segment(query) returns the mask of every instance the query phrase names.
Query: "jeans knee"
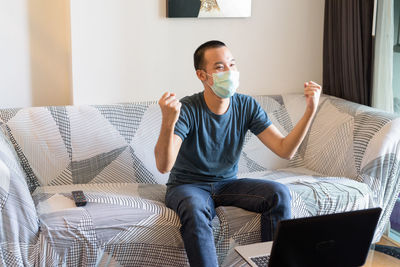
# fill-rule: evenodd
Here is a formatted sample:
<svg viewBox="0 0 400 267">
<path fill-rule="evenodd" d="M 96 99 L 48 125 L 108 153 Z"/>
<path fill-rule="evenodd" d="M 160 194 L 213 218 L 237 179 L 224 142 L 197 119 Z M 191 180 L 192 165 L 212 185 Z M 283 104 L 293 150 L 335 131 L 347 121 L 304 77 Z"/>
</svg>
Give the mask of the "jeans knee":
<svg viewBox="0 0 400 267">
<path fill-rule="evenodd" d="M 291 195 L 289 190 L 288 187 L 282 184 L 279 184 L 276 188 L 275 194 L 276 204 L 278 209 L 279 209 L 285 214 L 284 217 L 290 218 L 291 210 Z"/>
<path fill-rule="evenodd" d="M 282 201 L 286 202 L 290 202 L 291 200 L 291 196 L 290 191 L 287 186 L 281 184 L 277 187 L 277 191 L 276 191 Z"/>
<path fill-rule="evenodd" d="M 192 196 L 181 200 L 181 201 L 178 208 L 178 212 L 180 216 L 182 224 L 183 223 L 188 221 L 188 220 L 192 221 L 207 220 L 212 220 L 212 213 L 208 204 L 202 199 L 194 197 L 196 196 Z"/>
</svg>

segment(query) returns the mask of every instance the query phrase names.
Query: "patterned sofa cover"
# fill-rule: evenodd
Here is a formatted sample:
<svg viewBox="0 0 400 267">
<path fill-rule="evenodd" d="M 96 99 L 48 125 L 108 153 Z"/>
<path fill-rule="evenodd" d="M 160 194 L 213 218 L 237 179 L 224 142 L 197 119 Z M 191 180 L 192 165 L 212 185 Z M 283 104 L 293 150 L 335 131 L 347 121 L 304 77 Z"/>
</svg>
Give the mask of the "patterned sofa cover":
<svg viewBox="0 0 400 267">
<path fill-rule="evenodd" d="M 156 101 L 109 105 L 43 107 L 0 110 L 1 131 L 0 136 L 0 265 L 7 266 L 187 266 L 188 264 L 180 234 L 180 222 L 175 213 L 164 205 L 165 184 L 168 176 L 157 172 L 153 151 L 159 132 L 161 114 Z M 254 135 L 248 132 L 239 164 L 239 177 L 253 177 L 257 179 L 272 179 L 288 185 L 292 196 L 292 217 L 310 216 L 380 206 L 383 210 L 374 239 L 379 241 L 400 190 L 400 118 L 377 110 L 332 97 L 322 96 L 317 114 L 309 132 L 295 157 L 289 161 L 280 159 L 266 149 Z M 260 241 L 260 215 L 233 207 L 219 207 L 213 223 L 216 246 L 220 264 L 224 265 L 225 258 L 235 245 Z M 304 111 L 304 98 L 298 94 L 262 96 L 255 97 L 269 115 L 274 124 L 285 134 L 291 130 Z M 75 207 L 71 195 L 72 190 L 83 190 L 89 202 L 85 207 Z"/>
</svg>

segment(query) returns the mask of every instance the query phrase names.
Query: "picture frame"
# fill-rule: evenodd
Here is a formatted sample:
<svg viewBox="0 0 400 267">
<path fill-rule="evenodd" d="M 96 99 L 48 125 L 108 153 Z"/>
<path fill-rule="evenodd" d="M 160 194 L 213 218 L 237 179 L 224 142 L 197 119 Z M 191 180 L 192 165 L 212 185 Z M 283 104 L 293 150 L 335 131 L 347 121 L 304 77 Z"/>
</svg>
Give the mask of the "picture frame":
<svg viewBox="0 0 400 267">
<path fill-rule="evenodd" d="M 251 17 L 251 0 L 167 0 L 167 17 L 172 18 L 232 18 L 247 17 Z"/>
</svg>

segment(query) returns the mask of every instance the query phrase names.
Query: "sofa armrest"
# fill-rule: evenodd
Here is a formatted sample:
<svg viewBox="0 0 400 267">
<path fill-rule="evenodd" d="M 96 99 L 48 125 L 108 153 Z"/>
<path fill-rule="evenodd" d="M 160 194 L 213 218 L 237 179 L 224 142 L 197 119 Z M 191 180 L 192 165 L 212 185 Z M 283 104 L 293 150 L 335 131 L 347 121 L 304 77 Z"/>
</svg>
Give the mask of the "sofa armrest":
<svg viewBox="0 0 400 267">
<path fill-rule="evenodd" d="M 315 118 L 309 132 L 295 157 L 290 163 L 291 167 L 304 167 L 328 176 L 347 177 L 367 184 L 371 190 L 371 207 L 380 206 L 383 210 L 378 226 L 375 237 L 380 237 L 387 222 L 400 189 L 400 117 L 389 113 L 334 97 L 323 96 Z"/>
<path fill-rule="evenodd" d="M 33 266 L 38 257 L 38 247 L 39 225 L 38 218 L 34 204 L 25 179 L 25 175 L 22 169 L 12 145 L 4 134 L 0 127 L 0 265 L 5 266 L 22 266 Z"/>
<path fill-rule="evenodd" d="M 368 185 L 372 192 L 372 206 L 378 206 L 382 208 L 382 214 L 376 230 L 375 239 L 379 239 L 383 233 L 386 225 L 387 224 L 400 191 L 400 117 L 394 117 L 389 114 L 375 111 L 373 112 L 367 112 L 363 114 L 364 119 L 368 121 L 359 129 L 360 133 L 355 138 L 354 147 L 355 145 L 355 151 L 360 150 L 359 159 L 360 164 L 359 167 L 358 180 Z M 369 135 L 368 142 L 362 141 Z M 371 131 L 375 129 L 378 131 Z"/>
</svg>

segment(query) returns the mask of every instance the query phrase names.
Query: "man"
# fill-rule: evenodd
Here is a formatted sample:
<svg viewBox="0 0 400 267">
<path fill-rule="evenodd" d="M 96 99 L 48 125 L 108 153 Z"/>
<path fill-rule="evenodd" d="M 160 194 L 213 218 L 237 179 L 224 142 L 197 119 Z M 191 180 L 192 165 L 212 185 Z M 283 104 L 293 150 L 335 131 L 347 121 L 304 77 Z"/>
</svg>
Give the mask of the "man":
<svg viewBox="0 0 400 267">
<path fill-rule="evenodd" d="M 239 76 L 233 56 L 225 44 L 219 41 L 209 41 L 200 46 L 194 53 L 194 63 L 197 76 L 204 86 L 203 92 L 178 100 L 174 93 L 167 92 L 158 100 L 162 113 L 162 123 L 159 138 L 155 148 L 156 165 L 159 171 L 163 173 L 171 171 L 166 196 L 166 205 L 177 212 L 182 224 L 181 231 L 190 266 L 218 266 L 211 223 L 217 206 L 235 206 L 248 210 L 261 213 L 261 229 L 262 241 L 272 241 L 278 220 L 291 218 L 290 203 L 291 198 L 287 187 L 279 183 L 257 179 L 236 179 L 237 166 L 245 135 L 248 129 L 257 136 L 263 144 L 281 157 L 289 159 L 293 156 L 304 138 L 316 111 L 322 87 L 313 82 L 305 83 L 304 90 L 307 106 L 304 114 L 291 132 L 285 138 L 271 122 L 265 112 L 252 97 L 234 93 L 239 84 Z"/>
</svg>

